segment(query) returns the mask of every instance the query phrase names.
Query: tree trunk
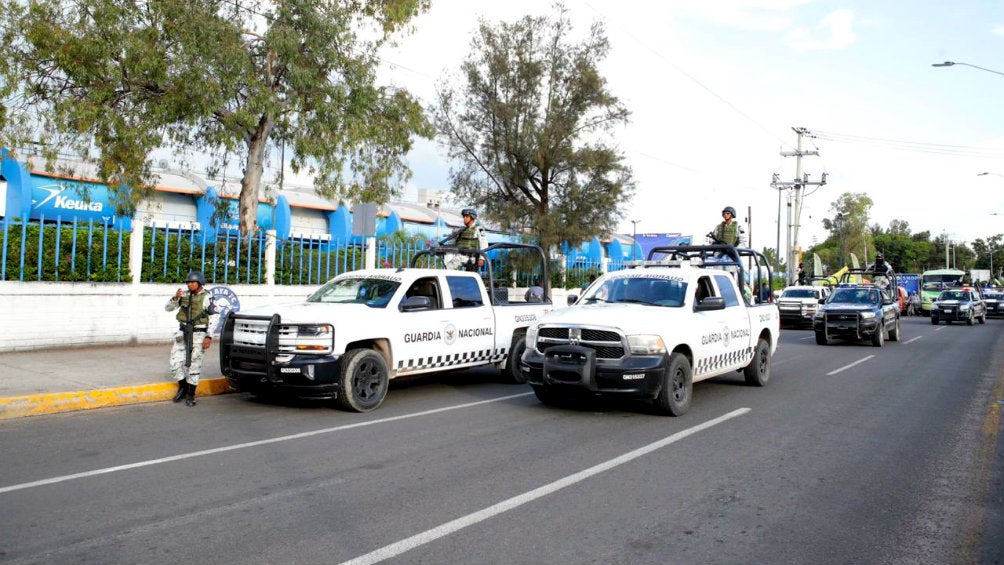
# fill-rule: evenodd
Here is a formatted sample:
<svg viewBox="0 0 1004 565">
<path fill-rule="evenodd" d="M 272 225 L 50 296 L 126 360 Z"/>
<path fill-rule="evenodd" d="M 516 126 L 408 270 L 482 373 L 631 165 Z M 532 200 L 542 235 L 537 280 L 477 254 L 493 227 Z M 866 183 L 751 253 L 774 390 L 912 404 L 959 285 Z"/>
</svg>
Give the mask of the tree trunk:
<svg viewBox="0 0 1004 565">
<path fill-rule="evenodd" d="M 263 173 L 266 146 L 273 124 L 270 116 L 264 115 L 259 122 L 258 126 L 249 138 L 246 164 L 241 182 L 241 189 L 239 199 L 240 234 L 247 240 L 256 230 L 257 211 L 259 196 L 259 190 Z"/>
</svg>

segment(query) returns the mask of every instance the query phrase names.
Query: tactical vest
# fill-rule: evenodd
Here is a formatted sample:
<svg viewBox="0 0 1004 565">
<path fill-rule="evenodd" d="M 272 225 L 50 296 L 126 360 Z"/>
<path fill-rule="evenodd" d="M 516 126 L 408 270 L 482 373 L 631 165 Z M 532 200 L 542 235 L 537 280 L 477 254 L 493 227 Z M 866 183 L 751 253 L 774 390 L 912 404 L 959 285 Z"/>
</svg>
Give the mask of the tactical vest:
<svg viewBox="0 0 1004 565">
<path fill-rule="evenodd" d="M 736 245 L 738 240 L 738 230 L 739 226 L 737 222 L 732 222 L 728 224 L 721 222 L 715 231 L 716 238 L 722 242 L 731 245 Z"/>
<path fill-rule="evenodd" d="M 182 324 L 188 322 L 189 302 L 191 302 L 191 309 L 193 326 L 198 327 L 204 327 L 208 326 L 210 314 L 206 307 L 211 299 L 208 292 L 203 289 L 197 294 L 184 293 L 181 297 L 179 303 L 180 307 L 177 316 L 177 321 Z"/>
<path fill-rule="evenodd" d="M 480 242 L 479 237 L 480 227 L 475 223 L 473 223 L 464 229 L 459 235 L 457 239 L 456 246 L 461 249 L 472 249 L 476 250 L 480 248 Z"/>
</svg>

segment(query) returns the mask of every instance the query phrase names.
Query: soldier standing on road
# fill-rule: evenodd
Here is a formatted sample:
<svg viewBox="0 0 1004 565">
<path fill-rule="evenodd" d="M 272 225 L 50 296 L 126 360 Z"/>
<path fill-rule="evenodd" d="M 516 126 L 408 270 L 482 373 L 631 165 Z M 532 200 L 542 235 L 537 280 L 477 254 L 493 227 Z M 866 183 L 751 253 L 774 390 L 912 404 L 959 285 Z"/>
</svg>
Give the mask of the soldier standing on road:
<svg viewBox="0 0 1004 565">
<path fill-rule="evenodd" d="M 728 206 L 722 210 L 723 221 L 716 226 L 708 236 L 716 243 L 720 243 L 735 246 L 741 246 L 745 245 L 745 233 L 739 223 L 735 221 L 735 208 Z"/>
<path fill-rule="evenodd" d="M 172 376 L 178 383 L 178 390 L 172 401 L 177 402 L 186 397 L 186 406 L 194 406 L 196 402 L 194 396 L 200 377 L 205 350 L 211 346 L 211 336 L 207 334 L 217 310 L 210 293 L 205 289 L 205 279 L 201 271 L 191 271 L 186 278 L 187 292 L 180 288 L 164 307 L 168 311 L 178 310 L 177 319 L 180 327 L 175 334 L 170 359 L 170 368 Z"/>
</svg>

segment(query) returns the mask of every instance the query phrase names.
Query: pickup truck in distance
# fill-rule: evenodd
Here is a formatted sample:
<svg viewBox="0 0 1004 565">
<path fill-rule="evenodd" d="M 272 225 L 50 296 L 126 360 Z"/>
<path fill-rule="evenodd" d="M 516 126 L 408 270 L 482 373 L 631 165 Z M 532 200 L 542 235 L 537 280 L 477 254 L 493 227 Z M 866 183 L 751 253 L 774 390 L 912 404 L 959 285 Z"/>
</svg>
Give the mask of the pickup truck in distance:
<svg viewBox="0 0 1004 565">
<path fill-rule="evenodd" d="M 769 293 L 745 293 L 746 273 L 751 273 L 753 288 L 772 288 L 772 278 L 765 256 L 752 250 L 723 245 L 696 246 L 657 247 L 651 251 L 648 258 L 629 269 L 608 273 L 594 281 L 579 299 L 567 308 L 553 311 L 527 332 L 526 347 L 520 365 L 539 400 L 545 404 L 560 404 L 575 396 L 592 395 L 652 400 L 659 413 L 678 416 L 690 409 L 694 382 L 742 370 L 748 385 L 765 386 L 771 376 L 771 358 L 778 345 L 780 317 Z"/>
<path fill-rule="evenodd" d="M 494 277 L 494 268 L 505 268 L 504 280 L 549 280 L 540 247 L 502 242 L 475 252 L 439 247 L 418 253 L 409 268 L 387 268 L 350 271 L 333 278 L 302 302 L 254 309 L 229 315 L 221 332 L 220 367 L 235 389 L 261 395 L 282 395 L 335 399 L 344 410 L 363 412 L 373 410 L 383 403 L 391 378 L 488 365 L 498 366 L 511 381 L 525 382 L 514 362 L 523 351 L 526 329 L 553 308 L 545 291 L 543 302 L 524 300 L 520 289 L 499 287 L 504 277 Z M 448 260 L 469 253 L 465 271 L 435 267 Z"/>
</svg>

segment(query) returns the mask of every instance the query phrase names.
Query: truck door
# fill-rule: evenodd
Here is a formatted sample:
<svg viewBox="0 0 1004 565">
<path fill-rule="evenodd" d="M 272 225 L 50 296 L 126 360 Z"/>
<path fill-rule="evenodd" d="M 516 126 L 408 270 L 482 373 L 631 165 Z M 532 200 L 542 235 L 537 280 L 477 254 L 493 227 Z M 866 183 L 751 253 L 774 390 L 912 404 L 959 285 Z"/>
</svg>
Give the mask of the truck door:
<svg viewBox="0 0 1004 565">
<path fill-rule="evenodd" d="M 694 348 L 694 358 L 693 375 L 694 379 L 698 379 L 704 375 L 715 372 L 721 365 L 725 357 L 725 347 L 726 309 L 720 310 L 694 311 L 694 318 L 701 335 Z M 694 307 L 704 299 L 721 295 L 715 287 L 710 276 L 702 275 L 695 282 Z"/>
<path fill-rule="evenodd" d="M 483 285 L 477 275 L 465 274 L 446 275 L 447 285 L 452 308 L 448 308 L 450 324 L 448 329 L 450 337 L 446 337 L 446 342 L 453 356 L 452 363 L 458 366 L 467 366 L 487 363 L 493 357 L 495 346 L 495 335 L 494 312 L 491 305 L 487 303 Z"/>
<path fill-rule="evenodd" d="M 393 329 L 401 332 L 400 346 L 394 348 L 394 367 L 399 374 L 422 372 L 444 366 L 445 362 L 443 358 L 448 348 L 447 343 L 450 324 L 450 311 L 444 308 L 444 294 L 441 283 L 437 276 L 418 278 L 407 289 L 402 300 L 402 305 L 411 297 L 427 297 L 431 305 L 427 309 L 407 310 L 401 307 L 399 327 Z"/>
<path fill-rule="evenodd" d="M 743 304 L 741 299 L 737 294 L 735 280 L 731 274 L 723 273 L 714 275 L 718 287 L 726 301 L 725 315 L 725 321 L 728 334 L 726 345 L 727 359 L 730 368 L 738 368 L 747 365 L 752 356 L 752 342 L 750 316 L 752 311 Z"/>
</svg>

